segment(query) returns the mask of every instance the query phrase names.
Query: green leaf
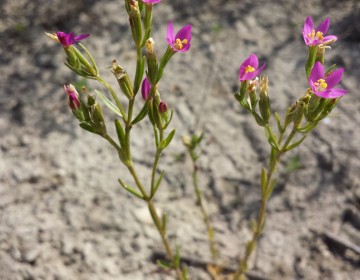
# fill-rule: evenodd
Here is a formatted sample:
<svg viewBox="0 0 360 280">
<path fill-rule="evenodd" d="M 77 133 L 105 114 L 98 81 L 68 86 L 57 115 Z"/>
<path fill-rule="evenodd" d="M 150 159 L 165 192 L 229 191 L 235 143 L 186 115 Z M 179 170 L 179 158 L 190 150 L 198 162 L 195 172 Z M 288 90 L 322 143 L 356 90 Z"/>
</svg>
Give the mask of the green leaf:
<svg viewBox="0 0 360 280">
<path fill-rule="evenodd" d="M 131 125 L 134 125 L 139 122 L 147 116 L 149 109 L 149 103 L 150 102 L 146 101 L 143 107 L 137 116 L 135 117 L 131 123 Z"/>
<path fill-rule="evenodd" d="M 82 122 L 79 124 L 81 128 L 88 131 L 92 133 L 96 133 L 96 131 L 90 123 L 86 122 Z"/>
<path fill-rule="evenodd" d="M 136 190 L 131 187 L 127 185 L 120 179 L 118 179 L 119 184 L 127 191 L 139 198 L 142 199 L 144 199 L 143 195 Z"/>
<path fill-rule="evenodd" d="M 269 126 L 266 126 L 265 129 L 265 134 L 267 139 L 269 143 L 275 150 L 279 151 L 280 149 L 280 147 L 279 147 L 276 135 L 274 134 Z"/>
<path fill-rule="evenodd" d="M 252 115 L 253 115 L 258 125 L 264 127 L 267 123 L 263 120 L 261 116 L 254 111 L 252 111 Z"/>
<path fill-rule="evenodd" d="M 141 57 L 142 58 L 137 59 L 136 72 L 134 82 L 133 91 L 135 95 L 138 91 L 140 87 L 142 80 L 144 72 L 145 58 L 145 56 Z"/>
<path fill-rule="evenodd" d="M 172 140 L 176 130 L 175 129 L 170 132 L 170 133 L 167 137 L 167 138 L 162 140 L 158 146 L 159 151 L 160 150 L 163 150 L 169 145 Z"/>
<path fill-rule="evenodd" d="M 180 250 L 179 246 L 176 246 L 175 259 L 175 265 L 176 267 L 180 267 Z"/>
<path fill-rule="evenodd" d="M 267 175 L 266 167 L 265 169 L 263 166 L 261 174 L 261 184 L 262 196 L 264 196 L 266 191 Z"/>
<path fill-rule="evenodd" d="M 125 138 L 126 139 L 124 130 L 119 120 L 117 119 L 116 118 L 115 123 L 116 131 L 118 136 L 119 142 L 121 147 L 124 148 L 126 147 L 126 142 Z"/>
<path fill-rule="evenodd" d="M 164 260 L 157 260 L 157 265 L 162 268 L 165 269 L 173 269 L 174 267 L 172 263 Z"/>
<path fill-rule="evenodd" d="M 298 146 L 306 139 L 307 135 L 306 133 L 301 139 L 290 145 L 285 148 L 285 151 L 288 151 L 293 149 Z"/>
<path fill-rule="evenodd" d="M 169 119 L 163 127 L 163 131 L 164 130 L 167 128 L 171 121 L 173 117 L 173 110 L 170 111 L 170 115 Z"/>
<path fill-rule="evenodd" d="M 275 117 L 277 124 L 278 129 L 281 134 L 284 130 L 281 124 L 281 120 L 279 115 L 276 111 L 275 113 Z"/>
<path fill-rule="evenodd" d="M 117 106 L 108 99 L 104 94 L 97 90 L 95 90 L 96 93 L 101 99 L 106 106 L 117 115 L 123 118 L 123 117 L 120 111 Z"/>
<path fill-rule="evenodd" d="M 164 213 L 162 216 L 162 229 L 164 233 L 166 233 L 167 227 L 167 215 Z"/>
<path fill-rule="evenodd" d="M 301 127 L 298 127 L 295 129 L 299 132 L 304 133 L 308 133 L 312 131 L 318 124 L 318 122 L 312 122 L 314 123 L 309 123 Z"/>
<path fill-rule="evenodd" d="M 271 180 L 270 185 L 266 193 L 265 199 L 267 200 L 271 195 L 277 183 L 277 179 L 275 178 Z"/>
<path fill-rule="evenodd" d="M 152 197 L 154 196 L 158 188 L 159 187 L 162 180 L 164 176 L 165 172 L 163 171 L 162 171 L 159 177 L 156 182 L 152 193 L 151 196 Z"/>
</svg>

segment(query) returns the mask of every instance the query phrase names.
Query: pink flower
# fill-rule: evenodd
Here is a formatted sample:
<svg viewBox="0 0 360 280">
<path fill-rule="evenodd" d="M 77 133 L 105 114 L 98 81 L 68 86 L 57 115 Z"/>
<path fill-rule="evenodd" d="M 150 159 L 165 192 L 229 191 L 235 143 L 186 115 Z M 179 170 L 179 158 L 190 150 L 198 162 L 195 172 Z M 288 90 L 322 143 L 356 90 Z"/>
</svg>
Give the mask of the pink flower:
<svg viewBox="0 0 360 280">
<path fill-rule="evenodd" d="M 143 80 L 141 89 L 142 95 L 143 100 L 147 101 L 151 88 L 151 86 L 147 78 L 147 77 Z"/>
<path fill-rule="evenodd" d="M 302 32 L 305 43 L 308 46 L 312 46 L 321 44 L 325 44 L 326 45 L 331 43 L 337 40 L 337 37 L 333 35 L 325 36 L 325 35 L 328 31 L 330 24 L 330 17 L 326 18 L 315 30 L 312 20 L 310 16 L 308 16 L 305 21 Z"/>
<path fill-rule="evenodd" d="M 258 58 L 255 54 L 251 54 L 242 64 L 240 67 L 239 72 L 239 80 L 241 81 L 252 80 L 257 76 L 259 75 L 266 65 L 266 63 L 264 63 L 258 70 Z"/>
<path fill-rule="evenodd" d="M 59 41 L 64 47 L 68 47 L 78 42 L 79 41 L 84 39 L 88 37 L 90 35 L 88 34 L 81 34 L 75 37 L 73 32 L 71 32 L 68 34 L 60 31 L 55 33 Z"/>
<path fill-rule="evenodd" d="M 316 62 L 313 68 L 309 77 L 309 83 L 314 94 L 320 97 L 327 98 L 336 98 L 342 96 L 348 92 L 344 89 L 336 88 L 333 88 L 341 81 L 344 70 L 343 68 L 340 68 L 331 72 L 326 78 L 325 75 L 325 71 L 323 66 L 320 62 Z"/>
<path fill-rule="evenodd" d="M 141 0 L 145 3 L 150 4 L 155 4 L 160 2 L 162 0 Z"/>
<path fill-rule="evenodd" d="M 187 25 L 180 29 L 176 35 L 174 35 L 174 31 L 172 22 L 170 21 L 168 25 L 167 32 L 167 42 L 172 49 L 176 52 L 185 52 L 189 50 L 192 37 L 191 30 L 192 32 L 192 27 L 191 25 Z"/>
<path fill-rule="evenodd" d="M 64 89 L 65 91 L 68 96 L 68 101 L 69 107 L 70 107 L 72 111 L 77 111 L 75 110 L 80 109 L 81 105 L 80 104 L 79 95 L 77 91 L 73 85 L 69 84 L 70 85 L 64 85 Z"/>
</svg>

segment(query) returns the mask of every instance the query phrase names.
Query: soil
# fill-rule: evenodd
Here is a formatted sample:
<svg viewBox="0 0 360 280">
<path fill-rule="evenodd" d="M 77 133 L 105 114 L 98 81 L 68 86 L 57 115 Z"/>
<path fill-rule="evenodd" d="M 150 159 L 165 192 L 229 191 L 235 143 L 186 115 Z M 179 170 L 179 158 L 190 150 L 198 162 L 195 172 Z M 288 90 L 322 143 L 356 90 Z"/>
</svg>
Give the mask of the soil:
<svg viewBox="0 0 360 280">
<path fill-rule="evenodd" d="M 360 100 L 358 96 L 360 85 L 360 1 L 306 0 L 253 1 L 249 0 L 164 0 L 154 7 L 154 38 L 159 57 L 166 48 L 166 25 L 172 19 L 176 30 L 187 23 L 193 24 L 193 38 L 190 52 L 176 54 L 167 67 L 160 86 L 161 96 L 175 112 L 170 129 L 176 128 L 176 135 L 169 149 L 162 155 L 159 168 L 167 173 L 156 199 L 158 209 L 168 214 L 168 230 L 171 241 L 180 246 L 183 258 L 210 261 L 205 229 L 194 197 L 191 179 L 191 163 L 181 142 L 182 135 L 200 131 L 206 133 L 200 160 L 200 181 L 225 266 L 236 266 L 250 235 L 250 221 L 256 218 L 260 197 L 259 178 L 261 167 L 266 164 L 269 150 L 263 131 L 235 100 L 233 94 L 238 88 L 238 70 L 241 62 L 253 52 L 268 64 L 264 73 L 270 78 L 270 95 L 273 110 L 283 114 L 287 107 L 303 94 L 307 87 L 304 69 L 307 53 L 301 34 L 301 27 L 309 14 L 317 25 L 329 15 L 331 19 L 330 33 L 340 38 L 326 54 L 328 66 L 334 63 L 346 69 L 341 86 L 349 91 L 333 112 L 305 141 L 301 147 L 289 153 L 278 168 L 279 183 L 268 205 L 266 227 L 251 264 L 252 271 L 269 279 L 299 279 L 360 280 L 360 148 Z M 117 183 L 118 177 L 132 185 L 131 178 L 105 141 L 79 128 L 67 105 L 63 83 L 82 83 L 63 63 L 65 58 L 62 49 L 43 34 L 60 30 L 92 34 L 84 43 L 95 58 L 104 77 L 116 87 L 116 82 L 107 68 L 115 57 L 133 78 L 135 53 L 128 27 L 128 20 L 122 1 L 64 0 L 2 0 L 0 7 L 0 136 L 0 280 L 57 279 L 101 280 L 124 279 L 174 279 L 174 275 L 157 267 L 153 253 L 163 251 L 159 235 L 149 220 L 145 204 L 126 193 Z M 154 155 L 151 126 L 147 120 L 133 129 L 133 157 L 142 182 L 148 182 Z M 211 279 L 204 266 L 189 266 L 191 279 Z M 88 89 L 106 91 L 102 86 L 88 81 Z M 109 131 L 114 116 L 108 111 Z M 136 104 L 136 111 L 142 106 L 141 97 Z"/>
</svg>

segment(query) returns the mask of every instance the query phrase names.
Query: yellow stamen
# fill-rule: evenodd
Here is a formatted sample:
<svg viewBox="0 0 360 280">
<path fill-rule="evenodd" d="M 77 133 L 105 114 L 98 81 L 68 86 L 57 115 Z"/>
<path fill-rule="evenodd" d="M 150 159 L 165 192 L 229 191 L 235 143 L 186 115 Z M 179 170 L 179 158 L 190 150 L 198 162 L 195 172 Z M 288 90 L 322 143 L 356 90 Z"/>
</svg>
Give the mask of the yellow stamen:
<svg viewBox="0 0 360 280">
<path fill-rule="evenodd" d="M 315 33 L 315 31 L 313 28 L 312 32 L 307 34 L 309 38 L 313 39 L 313 40 L 317 39 L 319 40 L 323 40 L 323 33 L 320 31 L 319 31 Z"/>
<path fill-rule="evenodd" d="M 188 40 L 186 39 L 182 40 L 182 41 L 178 38 L 177 38 L 174 45 L 175 49 L 180 50 L 183 48 L 183 45 L 188 43 Z"/>
<path fill-rule="evenodd" d="M 245 73 L 254 72 L 255 70 L 256 69 L 251 66 L 249 65 L 245 67 Z"/>
<path fill-rule="evenodd" d="M 325 89 L 327 88 L 327 84 L 324 79 L 319 79 L 318 81 L 313 84 L 317 87 L 320 87 L 321 89 Z"/>
</svg>

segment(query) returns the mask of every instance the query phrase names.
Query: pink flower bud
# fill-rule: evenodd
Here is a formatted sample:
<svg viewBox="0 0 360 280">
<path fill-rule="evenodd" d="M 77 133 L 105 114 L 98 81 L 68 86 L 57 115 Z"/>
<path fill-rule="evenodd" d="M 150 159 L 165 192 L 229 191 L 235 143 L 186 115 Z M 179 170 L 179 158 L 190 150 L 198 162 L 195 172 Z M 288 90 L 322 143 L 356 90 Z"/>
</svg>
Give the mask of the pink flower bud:
<svg viewBox="0 0 360 280">
<path fill-rule="evenodd" d="M 146 77 L 143 81 L 141 89 L 142 95 L 143 100 L 147 101 L 151 88 L 151 86 L 147 78 Z"/>
<path fill-rule="evenodd" d="M 64 85 L 64 89 L 68 97 L 68 104 L 72 111 L 76 111 L 76 110 L 80 109 L 81 105 L 80 104 L 79 95 L 77 91 L 73 85 L 69 84 L 70 85 Z"/>
<path fill-rule="evenodd" d="M 167 106 L 165 102 L 163 101 L 161 101 L 159 105 L 159 111 L 162 115 L 162 113 L 166 113 L 167 111 Z"/>
</svg>

